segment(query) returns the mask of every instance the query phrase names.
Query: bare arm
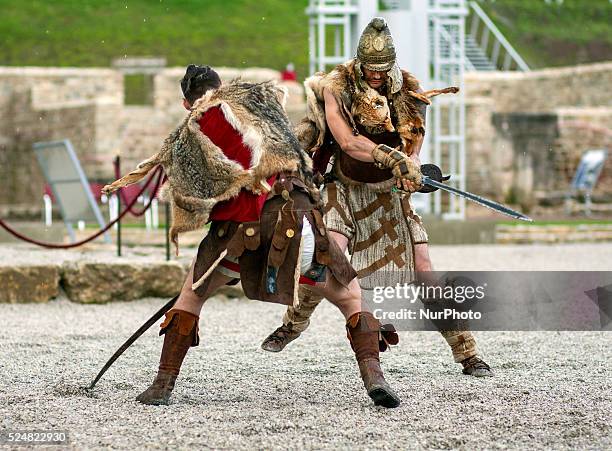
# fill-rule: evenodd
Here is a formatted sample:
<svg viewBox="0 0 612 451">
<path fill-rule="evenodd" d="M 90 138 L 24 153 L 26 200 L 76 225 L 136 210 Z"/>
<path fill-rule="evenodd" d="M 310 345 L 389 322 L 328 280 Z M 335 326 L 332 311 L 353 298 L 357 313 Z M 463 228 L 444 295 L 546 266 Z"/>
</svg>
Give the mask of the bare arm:
<svg viewBox="0 0 612 451">
<path fill-rule="evenodd" d="M 372 151 L 377 145 L 370 140 L 362 135 L 355 136 L 340 112 L 340 108 L 335 98 L 326 90 L 324 90 L 325 109 L 326 121 L 329 128 L 336 141 L 344 152 L 358 160 L 366 162 L 373 162 Z"/>
</svg>

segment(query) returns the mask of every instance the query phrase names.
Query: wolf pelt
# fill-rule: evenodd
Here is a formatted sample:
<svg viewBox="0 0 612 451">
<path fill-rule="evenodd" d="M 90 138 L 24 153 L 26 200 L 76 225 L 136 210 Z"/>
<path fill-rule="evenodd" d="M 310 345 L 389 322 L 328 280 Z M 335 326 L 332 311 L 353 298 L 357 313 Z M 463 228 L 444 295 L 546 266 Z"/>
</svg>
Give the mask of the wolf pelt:
<svg viewBox="0 0 612 451">
<path fill-rule="evenodd" d="M 341 113 L 348 125 L 356 131 L 358 121 L 368 129 L 379 129 L 384 122 L 376 115 L 371 114 L 369 118 L 376 118 L 377 122 L 370 124 L 360 120 L 359 114 L 360 110 L 367 110 L 370 106 L 357 104 L 373 101 L 372 93 L 358 89 L 355 67 L 356 60 L 351 60 L 346 63 L 339 65 L 328 74 L 319 72 L 304 81 L 307 101 L 307 115 L 297 127 L 296 132 L 301 144 L 309 153 L 317 150 L 323 143 L 327 130 L 323 92 L 324 88 L 336 99 Z M 425 108 L 432 103 L 429 98 L 439 94 L 454 93 L 458 91 L 455 87 L 423 92 L 416 78 L 407 71 L 402 71 L 402 85 L 399 91 L 388 96 L 391 104 L 388 108 L 395 110 L 390 113 L 390 119 L 394 119 L 393 125 L 401 137 L 406 149 L 409 153 L 410 145 L 425 134 Z M 368 115 L 364 115 L 360 118 L 367 120 Z M 386 112 L 385 108 L 379 112 Z"/>
<path fill-rule="evenodd" d="M 158 165 L 162 165 L 169 181 L 164 186 L 162 195 L 172 205 L 172 224 L 170 235 L 178 250 L 178 233 L 200 229 L 208 220 L 210 212 L 215 204 L 232 198 L 245 188 L 257 193 L 269 190 L 265 179 L 282 171 L 297 172 L 316 197 L 317 191 L 312 182 L 312 161 L 301 148 L 283 108 L 287 92 L 272 82 L 252 83 L 235 80 L 215 90 L 210 91 L 195 102 L 190 113 L 184 120 L 166 139 L 158 153 L 138 164 L 137 169 L 124 177 L 103 188 L 105 193 L 111 193 L 117 189 L 137 182 Z M 251 151 L 250 167 L 246 170 L 238 163 L 227 158 L 224 154 L 201 130 L 198 122 L 204 113 L 212 107 L 219 107 L 227 120 L 241 135 L 245 144 Z"/>
</svg>

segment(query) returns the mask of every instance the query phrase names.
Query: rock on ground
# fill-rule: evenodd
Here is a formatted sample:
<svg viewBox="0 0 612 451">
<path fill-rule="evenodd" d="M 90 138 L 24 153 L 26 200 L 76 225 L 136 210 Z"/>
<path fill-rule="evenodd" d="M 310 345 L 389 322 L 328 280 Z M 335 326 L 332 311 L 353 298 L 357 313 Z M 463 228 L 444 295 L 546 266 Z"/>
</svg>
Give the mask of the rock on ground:
<svg viewBox="0 0 612 451">
<path fill-rule="evenodd" d="M 45 302 L 59 295 L 59 288 L 60 272 L 58 267 L 54 265 L 34 264 L 36 265 L 16 266 L 0 265 L 0 303 L 14 303 L 23 302 L 24 298 L 31 302 Z"/>
<path fill-rule="evenodd" d="M 70 299 L 75 302 L 88 303 L 101 303 L 116 300 L 128 301 L 149 296 L 162 297 L 172 297 L 181 289 L 186 273 L 185 268 L 177 262 L 147 263 L 134 263 L 78 262 L 73 262 L 62 265 L 62 285 Z"/>
</svg>

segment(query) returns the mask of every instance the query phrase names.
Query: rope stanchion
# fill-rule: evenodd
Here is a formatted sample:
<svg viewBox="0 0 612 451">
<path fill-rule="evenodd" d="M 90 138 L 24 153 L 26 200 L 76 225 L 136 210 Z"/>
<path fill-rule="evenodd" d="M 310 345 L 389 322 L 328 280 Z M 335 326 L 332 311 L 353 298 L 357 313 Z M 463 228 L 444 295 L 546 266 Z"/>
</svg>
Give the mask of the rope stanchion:
<svg viewBox="0 0 612 451">
<path fill-rule="evenodd" d="M 137 201 L 139 196 L 143 194 L 152 180 L 157 176 L 157 180 L 154 193 L 156 193 L 164 178 L 163 168 L 160 166 L 153 172 L 139 193 L 114 220 L 108 223 L 105 227 L 94 234 L 84 239 L 74 243 L 66 244 L 59 244 L 40 241 L 26 236 L 22 234 L 14 229 L 1 219 L 0 220 L 0 227 L 4 228 L 9 233 L 17 238 L 32 244 L 51 249 L 67 249 L 77 247 L 87 243 L 95 239 L 107 231 L 126 215 L 131 212 L 130 209 Z M 150 200 L 144 208 L 143 213 L 151 206 L 154 196 L 152 196 Z"/>
</svg>

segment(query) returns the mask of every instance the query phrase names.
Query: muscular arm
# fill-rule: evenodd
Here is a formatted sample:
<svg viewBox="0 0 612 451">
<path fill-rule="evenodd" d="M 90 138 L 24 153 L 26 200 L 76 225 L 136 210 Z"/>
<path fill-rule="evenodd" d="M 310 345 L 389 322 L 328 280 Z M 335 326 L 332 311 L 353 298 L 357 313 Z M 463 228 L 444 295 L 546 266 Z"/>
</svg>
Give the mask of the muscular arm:
<svg viewBox="0 0 612 451">
<path fill-rule="evenodd" d="M 342 150 L 355 159 L 366 162 L 373 162 L 372 151 L 377 145 L 370 140 L 362 135 L 355 136 L 340 112 L 340 108 L 335 98 L 326 90 L 324 90 L 325 109 L 326 121 L 329 128 L 336 141 L 342 149 Z"/>
</svg>

